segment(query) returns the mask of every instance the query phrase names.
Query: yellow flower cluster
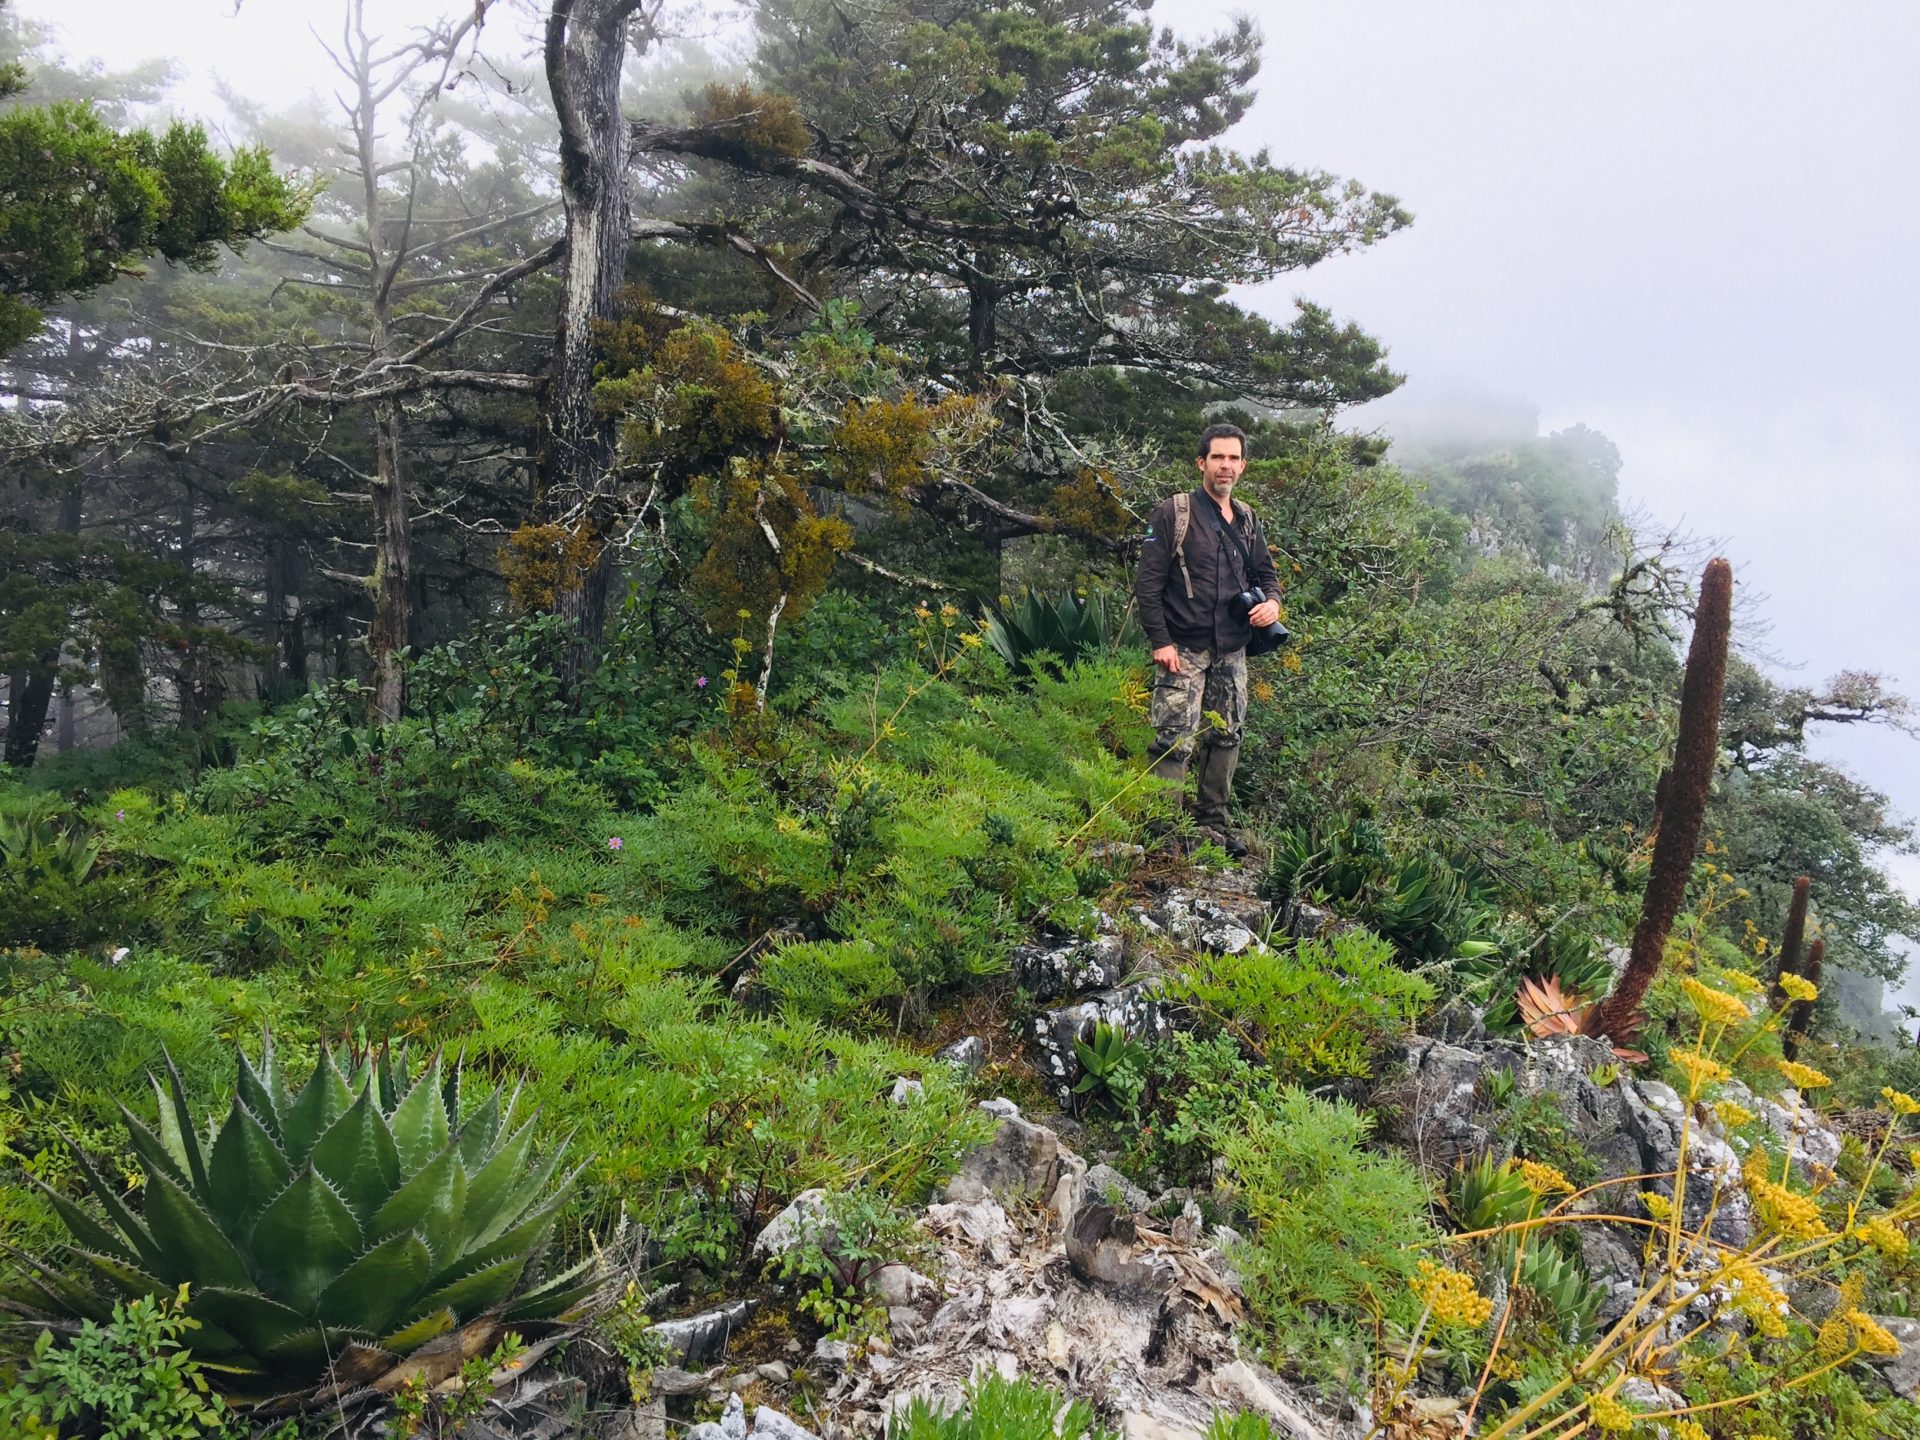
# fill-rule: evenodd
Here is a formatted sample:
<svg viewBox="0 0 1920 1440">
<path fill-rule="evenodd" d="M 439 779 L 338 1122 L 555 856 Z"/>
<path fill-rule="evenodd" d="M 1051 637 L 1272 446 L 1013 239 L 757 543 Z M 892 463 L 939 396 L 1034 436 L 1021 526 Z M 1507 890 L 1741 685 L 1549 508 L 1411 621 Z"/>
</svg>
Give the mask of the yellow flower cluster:
<svg viewBox="0 0 1920 1440">
<path fill-rule="evenodd" d="M 1483 1325 L 1492 1314 L 1493 1301 L 1478 1294 L 1471 1275 L 1440 1266 L 1431 1260 L 1421 1259 L 1418 1263 L 1418 1275 L 1411 1285 L 1415 1293 L 1430 1310 L 1437 1323 L 1473 1327 Z"/>
<path fill-rule="evenodd" d="M 1797 974 L 1785 973 L 1780 976 L 1778 983 L 1782 992 L 1795 1001 L 1804 1002 L 1811 1002 L 1817 998 L 1818 990 L 1814 984 Z"/>
<path fill-rule="evenodd" d="M 1902 1348 L 1898 1340 L 1872 1317 L 1857 1309 L 1846 1311 L 1845 1319 L 1854 1330 L 1858 1347 L 1864 1354 L 1884 1357 L 1900 1355 Z"/>
<path fill-rule="evenodd" d="M 1748 996 L 1756 996 L 1762 993 L 1765 988 L 1762 982 L 1756 977 L 1743 971 L 1729 969 L 1720 972 L 1718 977 L 1721 983 L 1733 990 Z"/>
<path fill-rule="evenodd" d="M 1575 1188 L 1570 1180 L 1558 1169 L 1550 1165 L 1530 1160 L 1522 1160 L 1519 1166 L 1522 1177 L 1530 1189 L 1542 1196 L 1554 1193 L 1573 1193 Z"/>
<path fill-rule="evenodd" d="M 1909 1240 L 1905 1233 L 1883 1216 L 1878 1216 L 1855 1228 L 1852 1232 L 1854 1237 L 1894 1261 L 1904 1263 L 1908 1257 L 1910 1249 Z"/>
<path fill-rule="evenodd" d="M 1762 1225 L 1790 1238 L 1807 1240 L 1831 1233 L 1821 1216 L 1818 1204 L 1812 1197 L 1793 1192 L 1785 1186 L 1750 1171 L 1746 1178 L 1748 1192 L 1753 1202 L 1756 1215 Z"/>
<path fill-rule="evenodd" d="M 1712 1440 L 1705 1428 L 1698 1422 L 1686 1419 L 1679 1419 L 1671 1426 L 1672 1440 Z"/>
<path fill-rule="evenodd" d="M 1784 1338 L 1787 1333 L 1783 1312 L 1787 1303 L 1786 1295 L 1752 1262 L 1742 1259 L 1729 1265 L 1724 1277 L 1733 1290 L 1732 1301 L 1734 1309 L 1752 1323 L 1758 1333 L 1767 1338 Z"/>
<path fill-rule="evenodd" d="M 1686 1073 L 1690 1082 L 1690 1095 L 1695 1095 L 1709 1083 L 1723 1082 L 1731 1078 L 1731 1071 L 1726 1065 L 1699 1051 L 1681 1048 L 1669 1050 L 1669 1059 Z"/>
<path fill-rule="evenodd" d="M 1590 1411 L 1594 1426 L 1602 1432 L 1622 1432 L 1630 1430 L 1635 1422 L 1635 1413 L 1611 1395 L 1595 1395 L 1590 1402 Z"/>
<path fill-rule="evenodd" d="M 1909 1116 L 1920 1114 L 1920 1102 L 1907 1093 L 1886 1086 L 1881 1093 L 1882 1097 L 1897 1116 Z"/>
<path fill-rule="evenodd" d="M 1828 1086 L 1832 1083 L 1830 1077 L 1815 1068 L 1792 1060 L 1781 1059 L 1774 1062 L 1775 1066 L 1786 1080 L 1797 1089 L 1804 1090 Z"/>
<path fill-rule="evenodd" d="M 1664 1221 L 1669 1218 L 1672 1212 L 1672 1204 L 1670 1198 L 1657 1192 L 1647 1191 L 1639 1193 L 1638 1198 L 1649 1215 L 1656 1221 Z"/>
<path fill-rule="evenodd" d="M 1682 987 L 1697 1012 L 1702 1018 L 1710 1023 L 1728 1025 L 1741 1023 L 1751 1017 L 1751 1012 L 1747 1005 L 1735 995 L 1711 988 L 1692 976 L 1682 979 Z"/>
<path fill-rule="evenodd" d="M 1819 1327 L 1816 1336 L 1816 1348 L 1821 1357 L 1828 1360 L 1839 1359 L 1851 1350 L 1853 1342 L 1853 1332 L 1840 1312 L 1836 1311 Z"/>
<path fill-rule="evenodd" d="M 1758 1118 L 1754 1112 L 1732 1101 L 1722 1100 L 1713 1107 L 1725 1130 L 1734 1130 L 1751 1123 Z"/>
</svg>

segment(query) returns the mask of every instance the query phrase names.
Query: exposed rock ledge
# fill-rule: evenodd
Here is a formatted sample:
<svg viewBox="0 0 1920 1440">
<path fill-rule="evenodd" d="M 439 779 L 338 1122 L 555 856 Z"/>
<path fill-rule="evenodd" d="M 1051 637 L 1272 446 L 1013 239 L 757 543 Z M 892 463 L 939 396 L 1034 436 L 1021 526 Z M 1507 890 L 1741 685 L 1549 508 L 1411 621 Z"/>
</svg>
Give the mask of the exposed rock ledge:
<svg viewBox="0 0 1920 1440">
<path fill-rule="evenodd" d="M 932 1281 L 914 1302 L 893 1307 L 894 1345 L 851 1358 L 828 1398 L 835 1426 L 868 1433 L 880 1430 L 891 1412 L 919 1397 L 941 1408 L 955 1407 L 968 1380 L 985 1369 L 1030 1376 L 1091 1402 L 1133 1440 L 1186 1440 L 1201 1433 L 1215 1409 L 1259 1411 L 1291 1440 L 1353 1440 L 1364 1427 L 1336 1416 L 1240 1353 L 1235 1330 L 1243 1305 L 1229 1265 L 1203 1236 L 1197 1210 L 1168 1223 L 1114 1209 L 1084 1184 L 1088 1166 L 1049 1130 L 1026 1121 L 1004 1100 L 987 1106 L 1002 1117 L 993 1140 L 968 1158 L 924 1220 L 940 1247 Z"/>
</svg>

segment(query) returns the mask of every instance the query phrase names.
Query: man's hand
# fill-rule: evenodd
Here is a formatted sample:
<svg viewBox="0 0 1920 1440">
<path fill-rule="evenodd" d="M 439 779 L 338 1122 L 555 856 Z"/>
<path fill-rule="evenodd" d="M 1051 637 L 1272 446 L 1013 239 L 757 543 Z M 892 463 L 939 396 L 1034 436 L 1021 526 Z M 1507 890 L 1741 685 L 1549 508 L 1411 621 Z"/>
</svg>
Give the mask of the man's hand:
<svg viewBox="0 0 1920 1440">
<path fill-rule="evenodd" d="M 1279 618 L 1279 606 L 1276 601 L 1268 600 L 1248 611 L 1247 617 L 1250 627 L 1257 630 L 1274 624 Z"/>
<path fill-rule="evenodd" d="M 1169 674 L 1181 674 L 1181 667 L 1178 647 L 1174 644 L 1156 648 L 1152 652 L 1152 658 L 1155 664 L 1167 670 Z"/>
</svg>

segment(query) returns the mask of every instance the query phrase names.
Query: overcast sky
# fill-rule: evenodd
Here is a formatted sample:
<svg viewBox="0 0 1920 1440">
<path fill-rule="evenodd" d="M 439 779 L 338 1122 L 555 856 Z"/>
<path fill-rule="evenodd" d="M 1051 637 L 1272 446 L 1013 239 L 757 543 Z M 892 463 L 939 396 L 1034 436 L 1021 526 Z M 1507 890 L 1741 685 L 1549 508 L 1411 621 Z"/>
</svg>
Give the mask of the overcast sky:
<svg viewBox="0 0 1920 1440">
<path fill-rule="evenodd" d="M 1901 0 L 1812 6 L 1801 0 L 1561 0 L 1330 0 L 1161 5 L 1155 18 L 1191 34 L 1236 11 L 1254 15 L 1268 39 L 1258 103 L 1235 140 L 1287 163 L 1328 168 L 1400 196 L 1417 223 L 1372 251 L 1293 278 L 1260 303 L 1307 294 L 1384 338 L 1408 386 L 1361 423 L 1476 396 L 1536 405 L 1545 430 L 1585 422 L 1608 433 L 1623 453 L 1625 502 L 1659 520 L 1723 539 L 1742 585 L 1768 593 L 1769 649 L 1813 684 L 1839 668 L 1874 669 L 1920 690 L 1920 582 L 1907 554 L 1919 529 L 1920 429 L 1909 412 L 1920 393 L 1920 188 L 1910 182 L 1920 125 L 1920 6 Z M 308 28 L 333 12 L 307 0 L 224 0 L 15 0 L 22 12 L 64 22 L 72 49 L 120 63 L 170 53 L 187 63 L 191 102 L 212 107 L 212 73 L 265 100 L 329 84 Z M 1816 747 L 1893 796 L 1902 813 L 1920 817 L 1920 742 L 1881 731 L 1823 735 Z M 374 0 L 373 12 L 390 26 L 444 10 L 452 0 Z M 1920 891 L 1920 861 L 1895 866 L 1909 887 Z"/>
</svg>

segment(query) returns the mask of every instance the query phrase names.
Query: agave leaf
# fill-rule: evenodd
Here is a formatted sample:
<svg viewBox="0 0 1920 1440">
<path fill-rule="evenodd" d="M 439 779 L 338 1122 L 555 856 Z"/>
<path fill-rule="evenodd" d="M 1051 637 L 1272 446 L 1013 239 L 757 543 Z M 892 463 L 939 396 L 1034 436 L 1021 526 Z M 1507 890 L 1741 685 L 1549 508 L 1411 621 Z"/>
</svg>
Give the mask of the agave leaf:
<svg viewBox="0 0 1920 1440">
<path fill-rule="evenodd" d="M 336 1395 L 359 1389 L 389 1371 L 401 1358 L 383 1346 L 356 1339 L 333 1359 L 330 1378 Z"/>
<path fill-rule="evenodd" d="M 117 1291 L 128 1298 L 154 1295 L 171 1296 L 177 1287 L 169 1284 L 148 1272 L 115 1256 L 104 1254 L 74 1246 L 74 1255 L 106 1278 Z"/>
<path fill-rule="evenodd" d="M 236 1094 L 228 1117 L 215 1140 L 209 1162 L 207 1195 L 216 1218 L 232 1233 L 244 1233 L 248 1222 L 287 1185 L 293 1171 L 274 1137 L 256 1113 Z"/>
<path fill-rule="evenodd" d="M 281 1115 L 281 1138 L 290 1163 L 297 1166 L 305 1162 L 316 1142 L 351 1105 L 352 1096 L 328 1046 L 323 1045 L 314 1071 L 306 1084 Z"/>
<path fill-rule="evenodd" d="M 533 1144 L 537 1112 L 503 1142 L 470 1179 L 465 1209 L 467 1239 L 496 1219 L 500 1208 L 509 1196 L 523 1173 Z M 518 1217 L 508 1216 L 508 1224 Z"/>
<path fill-rule="evenodd" d="M 478 1228 L 470 1231 L 463 1249 L 470 1250 L 488 1244 L 518 1222 L 524 1214 L 544 1196 L 566 1148 L 564 1140 L 518 1185 L 512 1189 L 500 1203 L 491 1217 L 477 1216 L 470 1202 L 466 1214 L 479 1220 Z"/>
<path fill-rule="evenodd" d="M 481 1244 L 477 1244 L 462 1255 L 459 1262 L 462 1269 L 491 1263 L 514 1255 L 529 1256 L 540 1247 L 567 1198 L 567 1184 L 563 1182 L 562 1186 L 543 1204 L 531 1209 L 513 1225 Z"/>
<path fill-rule="evenodd" d="M 383 1117 L 377 1112 L 371 1088 L 363 1088 L 349 1109 L 328 1130 L 314 1146 L 309 1162 L 341 1193 L 363 1224 L 392 1196 L 399 1183 L 400 1165 L 393 1138 Z"/>
<path fill-rule="evenodd" d="M 552 1320 L 568 1318 L 571 1311 L 603 1289 L 607 1283 L 603 1257 L 597 1254 L 531 1288 L 519 1296 L 503 1311 L 502 1319 L 509 1323 L 530 1320 Z"/>
<path fill-rule="evenodd" d="M 393 1137 L 399 1156 L 403 1175 L 412 1177 L 431 1161 L 448 1142 L 450 1129 L 442 1093 L 442 1062 L 437 1054 L 432 1066 L 417 1079 L 395 1110 L 391 1122 Z"/>
<path fill-rule="evenodd" d="M 207 1326 L 244 1339 L 241 1347 L 256 1356 L 262 1356 L 313 1325 L 310 1318 L 290 1307 L 249 1287 L 228 1287 L 208 1286 L 194 1288 L 189 1295 L 187 1313 Z"/>
<path fill-rule="evenodd" d="M 451 1127 L 459 1128 L 462 1102 L 462 1064 L 463 1054 L 448 1070 L 442 1085 L 442 1098 L 443 1108 Z"/>
<path fill-rule="evenodd" d="M 403 1356 L 431 1340 L 453 1329 L 457 1318 L 451 1309 L 443 1307 L 429 1312 L 379 1341 L 383 1348 Z"/>
<path fill-rule="evenodd" d="M 70 1233 L 81 1247 L 114 1257 L 129 1264 L 137 1263 L 138 1257 L 132 1246 L 120 1235 L 102 1226 L 73 1201 L 31 1176 L 26 1176 L 28 1180 L 56 1210 Z"/>
<path fill-rule="evenodd" d="M 357 1097 L 372 1087 L 376 1074 L 376 1060 L 373 1047 L 363 1050 L 353 1048 L 348 1051 L 352 1064 L 342 1070 L 350 1095 Z"/>
<path fill-rule="evenodd" d="M 195 1191 L 204 1194 L 207 1182 L 206 1166 L 182 1078 L 170 1054 L 162 1048 L 168 1076 L 167 1092 L 163 1094 L 157 1078 L 149 1076 L 158 1100 L 162 1139 L 193 1181 Z"/>
<path fill-rule="evenodd" d="M 387 1240 L 361 1256 L 320 1294 L 315 1308 L 319 1319 L 328 1325 L 353 1325 L 375 1331 L 385 1330 L 401 1312 L 412 1313 L 414 1298 L 431 1274 L 432 1256 L 417 1234 L 410 1231 Z"/>
<path fill-rule="evenodd" d="M 147 1227 L 129 1208 L 116 1190 L 103 1179 L 83 1150 L 62 1132 L 57 1132 L 66 1144 L 87 1187 L 101 1204 L 109 1220 L 122 1238 L 123 1246 L 131 1247 L 138 1262 L 150 1270 L 158 1270 L 164 1262 L 163 1254 Z"/>
<path fill-rule="evenodd" d="M 511 1107 L 511 1100 L 506 1113 L 502 1111 L 500 1090 L 496 1087 L 489 1092 L 487 1097 L 463 1123 L 458 1133 L 460 1153 L 470 1173 L 480 1170 L 499 1137 Z"/>
<path fill-rule="evenodd" d="M 279 1143 L 283 1140 L 280 1118 L 281 1108 L 276 1102 L 277 1074 L 273 1068 L 270 1036 L 263 1043 L 263 1066 L 269 1074 L 264 1075 L 254 1069 L 243 1050 L 237 1050 L 238 1062 L 235 1096 L 236 1102 L 243 1102 L 256 1121 Z"/>
<path fill-rule="evenodd" d="M 260 1262 L 266 1282 L 262 1288 L 303 1313 L 310 1313 L 317 1297 L 359 1254 L 363 1246 L 362 1229 L 346 1202 L 309 1163 L 260 1215 L 251 1237 L 251 1250 Z"/>
<path fill-rule="evenodd" d="M 154 1137 L 176 1173 L 197 1193 L 205 1193 L 205 1171 L 198 1148 L 198 1137 L 189 1126 L 183 1127 L 168 1094 L 157 1078 L 150 1073 L 148 1079 L 157 1103 L 157 1116 Z"/>
<path fill-rule="evenodd" d="M 398 1071 L 396 1075 L 396 1058 L 392 1045 L 381 1047 L 374 1068 L 374 1076 L 378 1102 L 382 1115 L 390 1117 L 403 1095 L 405 1074 L 404 1053 L 399 1057 Z"/>
<path fill-rule="evenodd" d="M 242 1287 L 252 1284 L 252 1276 L 246 1261 L 203 1204 L 169 1174 L 152 1172 L 148 1178 L 144 1208 L 145 1220 L 162 1257 L 154 1271 L 172 1283 L 185 1282 Z"/>
<path fill-rule="evenodd" d="M 278 1339 L 272 1345 L 259 1348 L 271 1371 L 306 1379 L 324 1373 L 331 1357 L 357 1337 L 328 1331 L 317 1324 L 310 1324 Z"/>
<path fill-rule="evenodd" d="M 57 1315 L 72 1315 L 104 1324 L 110 1317 L 111 1309 L 92 1286 L 10 1246 L 0 1244 L 0 1253 L 18 1265 L 18 1273 L 6 1283 L 5 1291 L 30 1308 Z"/>
<path fill-rule="evenodd" d="M 430 1310 L 445 1306 L 463 1316 L 477 1315 L 498 1305 L 510 1295 L 525 1269 L 528 1258 L 524 1253 L 460 1275 L 433 1291 L 420 1302 L 423 1308 Z"/>
<path fill-rule="evenodd" d="M 178 1163 L 161 1138 L 136 1117 L 123 1102 L 119 1107 L 130 1143 L 150 1177 L 164 1173 L 184 1189 L 192 1189 L 192 1184 L 185 1168 Z"/>
<path fill-rule="evenodd" d="M 451 1254 L 459 1239 L 459 1223 L 466 1196 L 465 1172 L 456 1146 L 450 1143 L 434 1160 L 400 1187 L 375 1215 L 368 1229 L 373 1238 L 380 1241 L 402 1231 L 417 1230 L 435 1255 Z"/>
</svg>

